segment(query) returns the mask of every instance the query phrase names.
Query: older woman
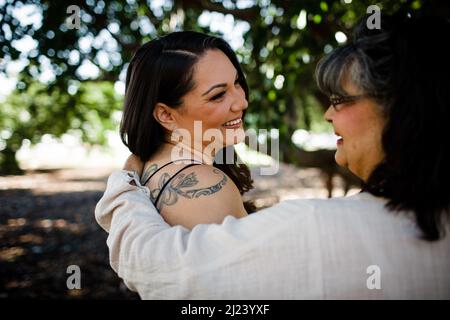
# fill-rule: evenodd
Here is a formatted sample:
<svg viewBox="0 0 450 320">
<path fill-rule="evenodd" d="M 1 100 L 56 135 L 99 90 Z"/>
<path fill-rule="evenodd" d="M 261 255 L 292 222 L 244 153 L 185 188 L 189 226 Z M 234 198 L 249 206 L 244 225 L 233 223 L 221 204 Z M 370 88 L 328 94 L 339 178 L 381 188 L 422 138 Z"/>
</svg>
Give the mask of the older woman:
<svg viewBox="0 0 450 320">
<path fill-rule="evenodd" d="M 448 77 L 450 73 L 449 51 L 439 35 L 450 34 L 448 22 L 437 19 L 406 19 L 382 19 L 381 30 L 368 30 L 364 19 L 357 29 L 353 41 L 331 53 L 319 63 L 316 74 L 319 87 L 330 96 L 331 104 L 325 115 L 340 137 L 337 142 L 336 162 L 346 166 L 365 181 L 364 191 L 354 196 L 332 199 L 290 200 L 240 219 L 228 215 L 221 225 L 199 224 L 190 231 L 180 226 L 171 227 L 166 224 L 149 201 L 147 188 L 139 184 L 139 177 L 132 170 L 139 170 L 140 164 L 131 158 L 123 171 L 112 173 L 106 191 L 96 209 L 97 222 L 109 233 L 108 242 L 112 267 L 132 290 L 137 291 L 142 298 L 271 299 L 424 298 L 450 298 L 450 244 L 448 216 L 450 203 L 448 186 L 450 161 L 446 130 L 449 113 L 450 90 Z M 209 206 L 204 211 L 215 210 Z"/>
</svg>

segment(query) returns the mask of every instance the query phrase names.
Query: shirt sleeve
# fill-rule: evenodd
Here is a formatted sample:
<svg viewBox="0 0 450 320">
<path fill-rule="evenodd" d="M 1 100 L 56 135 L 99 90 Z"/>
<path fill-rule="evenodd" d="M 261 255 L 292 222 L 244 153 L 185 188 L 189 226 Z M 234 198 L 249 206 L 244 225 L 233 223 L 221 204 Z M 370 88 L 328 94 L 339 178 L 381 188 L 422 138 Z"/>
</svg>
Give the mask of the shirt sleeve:
<svg viewBox="0 0 450 320">
<path fill-rule="evenodd" d="M 308 297 L 317 297 L 317 292 L 310 288 L 319 287 L 320 279 L 308 276 L 313 272 L 318 273 L 319 253 L 301 257 L 302 248 L 314 247 L 315 231 L 307 221 L 298 222 L 310 226 L 301 238 L 289 215 L 299 209 L 288 203 L 281 204 L 241 219 L 227 216 L 221 224 L 197 225 L 191 231 L 181 226 L 170 227 L 161 217 L 149 199 L 149 188 L 140 185 L 138 177 L 134 172 L 122 171 L 115 172 L 109 177 L 106 190 L 96 207 L 95 214 L 97 221 L 103 229 L 109 233 L 107 243 L 110 253 L 110 264 L 130 289 L 138 292 L 143 299 L 201 299 L 280 298 L 292 296 L 300 296 L 297 291 L 302 289 L 293 286 L 291 280 L 304 275 L 304 284 L 308 291 Z M 287 259 L 298 262 L 302 259 L 308 259 L 308 263 L 278 263 Z M 313 215 L 295 215 L 304 219 Z M 310 269 L 301 271 L 298 267 Z"/>
</svg>

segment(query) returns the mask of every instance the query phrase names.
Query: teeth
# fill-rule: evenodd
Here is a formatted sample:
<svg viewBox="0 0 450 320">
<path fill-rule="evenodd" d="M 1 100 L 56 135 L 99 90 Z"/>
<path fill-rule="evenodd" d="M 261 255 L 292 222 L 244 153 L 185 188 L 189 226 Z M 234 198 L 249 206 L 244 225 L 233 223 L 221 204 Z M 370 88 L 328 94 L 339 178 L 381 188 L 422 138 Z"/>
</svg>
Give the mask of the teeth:
<svg viewBox="0 0 450 320">
<path fill-rule="evenodd" d="M 237 120 L 233 120 L 228 122 L 223 125 L 224 126 L 230 126 L 235 125 L 241 123 L 242 119 L 235 119 Z"/>
</svg>

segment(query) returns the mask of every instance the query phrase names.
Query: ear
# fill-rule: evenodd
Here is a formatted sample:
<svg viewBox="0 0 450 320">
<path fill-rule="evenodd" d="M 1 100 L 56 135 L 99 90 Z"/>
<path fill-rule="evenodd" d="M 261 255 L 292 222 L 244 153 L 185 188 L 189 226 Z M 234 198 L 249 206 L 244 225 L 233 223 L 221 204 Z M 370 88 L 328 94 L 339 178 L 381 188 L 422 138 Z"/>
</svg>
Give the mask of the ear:
<svg viewBox="0 0 450 320">
<path fill-rule="evenodd" d="M 161 103 L 157 103 L 153 111 L 153 115 L 156 121 L 162 125 L 165 129 L 169 131 L 173 131 L 177 129 L 177 123 L 174 116 L 174 109 L 171 108 L 165 104 Z"/>
</svg>

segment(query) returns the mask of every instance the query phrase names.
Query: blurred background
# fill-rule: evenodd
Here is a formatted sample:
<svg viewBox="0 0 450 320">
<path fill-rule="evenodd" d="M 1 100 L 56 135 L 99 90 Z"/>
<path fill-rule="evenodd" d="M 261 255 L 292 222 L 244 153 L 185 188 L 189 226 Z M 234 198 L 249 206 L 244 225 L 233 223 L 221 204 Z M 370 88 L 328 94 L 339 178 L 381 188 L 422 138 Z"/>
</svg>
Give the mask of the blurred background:
<svg viewBox="0 0 450 320">
<path fill-rule="evenodd" d="M 121 167 L 129 152 L 119 140 L 118 130 L 125 88 L 125 76 L 128 64 L 134 52 L 143 43 L 172 31 L 193 30 L 219 35 L 228 41 L 237 54 L 246 74 L 250 89 L 250 104 L 245 121 L 247 128 L 268 129 L 268 134 L 260 134 L 257 141 L 268 147 L 278 139 L 280 168 L 276 175 L 261 177 L 259 168 L 275 164 L 274 159 L 242 144 L 236 147 L 238 154 L 251 167 L 256 188 L 245 197 L 253 200 L 260 209 L 289 198 L 339 196 L 359 192 L 359 180 L 334 164 L 335 139 L 332 129 L 323 119 L 323 112 L 328 106 L 327 98 L 317 90 L 313 77 L 315 65 L 322 56 L 351 38 L 351 30 L 370 5 L 376 4 L 385 14 L 405 9 L 410 15 L 433 14 L 450 16 L 447 1 L 424 1 L 286 0 L 129 0 L 125 1 L 79 0 L 64 1 L 24 0 L 0 0 L 0 298 L 117 299 L 138 299 L 137 295 L 127 289 L 109 266 L 105 233 L 94 223 L 94 207 L 104 191 L 107 177 L 113 170 Z M 68 265 L 78 265 L 81 270 L 81 290 L 69 290 L 66 285 Z"/>
</svg>

